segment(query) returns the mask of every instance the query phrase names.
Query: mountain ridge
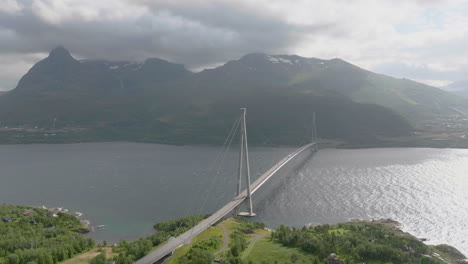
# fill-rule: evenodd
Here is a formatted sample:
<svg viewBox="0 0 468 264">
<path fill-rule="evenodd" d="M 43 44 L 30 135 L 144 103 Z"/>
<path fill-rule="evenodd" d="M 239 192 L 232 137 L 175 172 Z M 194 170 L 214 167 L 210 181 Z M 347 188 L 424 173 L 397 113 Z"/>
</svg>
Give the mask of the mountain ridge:
<svg viewBox="0 0 468 264">
<path fill-rule="evenodd" d="M 440 89 L 406 79 L 399 79 L 381 74 L 376 74 L 340 59 L 323 60 L 315 58 L 305 58 L 295 55 L 276 55 L 254 54 L 255 58 L 263 57 L 263 62 L 269 62 L 267 73 L 281 71 L 280 75 L 273 82 L 280 83 L 307 91 L 315 91 L 332 90 L 349 97 L 356 102 L 378 104 L 393 109 L 412 121 L 412 125 L 421 125 L 421 119 L 427 119 L 425 112 L 431 112 L 435 107 L 440 114 L 458 114 L 453 108 L 463 108 L 468 114 L 468 102 Z M 229 62 L 218 68 L 227 68 L 228 65 L 241 64 L 248 62 L 251 55 L 247 55 L 238 60 Z M 264 79 L 265 73 L 261 73 L 259 79 Z M 230 77 L 234 79 L 241 79 L 242 76 Z M 258 73 L 258 69 L 252 69 L 250 64 L 250 69 Z M 236 70 L 234 74 L 240 71 Z"/>
<path fill-rule="evenodd" d="M 468 98 L 468 80 L 461 80 L 448 85 L 441 88 L 452 93 L 456 95 L 461 96 L 465 98 Z"/>
<path fill-rule="evenodd" d="M 148 59 L 143 62 L 92 60 L 76 60 L 64 47 L 57 47 L 49 56 L 32 67 L 20 81 L 16 88 L 0 98 L 0 123 L 17 127 L 49 127 L 53 119 L 54 127 L 80 127 L 89 132 L 85 137 L 98 139 L 149 141 L 153 142 L 210 143 L 219 140 L 229 120 L 233 120 L 240 107 L 249 107 L 250 122 L 258 124 L 282 144 L 298 143 L 304 122 L 310 122 L 311 112 L 318 112 L 320 136 L 332 138 L 340 138 L 353 141 L 374 141 L 381 137 L 409 135 L 413 130 L 407 119 L 414 125 L 421 116 L 415 109 L 423 112 L 434 107 L 425 103 L 431 99 L 415 101 L 414 96 L 400 87 L 405 85 L 414 86 L 411 91 L 423 92 L 435 89 L 424 85 L 372 73 L 340 59 L 323 60 L 315 58 L 306 58 L 295 55 L 269 55 L 261 53 L 248 54 L 237 60 L 228 61 L 224 65 L 196 73 L 190 72 L 182 65 L 155 58 Z M 451 104 L 458 105 L 457 101 L 444 92 L 436 90 L 437 96 L 440 100 L 438 112 L 449 113 Z M 395 97 L 393 104 L 387 104 L 388 99 L 381 102 L 372 97 L 380 93 Z M 388 82 L 396 83 L 394 87 L 385 87 Z M 412 111 L 418 114 L 414 116 L 404 114 Z M 280 125 L 289 123 L 290 127 Z"/>
</svg>

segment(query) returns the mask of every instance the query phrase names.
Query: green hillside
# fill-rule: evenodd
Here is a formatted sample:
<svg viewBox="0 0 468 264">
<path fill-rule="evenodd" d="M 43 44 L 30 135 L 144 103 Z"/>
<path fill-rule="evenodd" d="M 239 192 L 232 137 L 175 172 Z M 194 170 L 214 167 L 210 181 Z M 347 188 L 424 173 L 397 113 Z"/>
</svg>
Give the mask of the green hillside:
<svg viewBox="0 0 468 264">
<path fill-rule="evenodd" d="M 285 55 L 250 54 L 237 61 L 230 62 L 214 71 L 221 72 L 230 72 L 226 80 L 247 80 L 259 84 L 279 84 L 286 85 L 290 92 L 295 90 L 312 91 L 316 93 L 335 92 L 350 98 L 355 102 L 381 105 L 396 111 L 407 119 L 415 126 L 421 127 L 437 118 L 458 115 L 465 117 L 468 113 L 468 100 L 457 96 L 443 90 L 406 79 L 399 79 L 371 72 L 358 67 L 340 59 L 324 60 Z M 243 71 L 238 68 L 243 68 Z"/>
<path fill-rule="evenodd" d="M 463 81 L 458 81 L 444 87 L 441 88 L 456 95 L 464 98 L 468 98 L 468 80 L 461 80 Z"/>
<path fill-rule="evenodd" d="M 409 80 L 405 79 L 397 79 L 383 75 L 377 75 L 369 75 L 367 81 L 369 83 L 351 94 L 351 98 L 356 102 L 375 103 L 394 109 L 401 114 L 413 121 L 414 124 L 421 126 L 434 119 L 434 117 L 457 115 L 461 115 L 466 116 L 468 112 L 467 101 L 462 98 L 439 89 Z"/>
</svg>

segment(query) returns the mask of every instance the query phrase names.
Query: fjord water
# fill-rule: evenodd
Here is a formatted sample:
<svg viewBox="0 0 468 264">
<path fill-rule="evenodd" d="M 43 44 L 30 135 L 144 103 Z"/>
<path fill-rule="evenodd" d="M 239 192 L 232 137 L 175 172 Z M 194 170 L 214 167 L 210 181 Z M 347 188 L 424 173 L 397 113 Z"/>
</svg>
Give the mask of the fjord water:
<svg viewBox="0 0 468 264">
<path fill-rule="evenodd" d="M 100 229 L 90 235 L 95 239 L 116 242 L 121 239 L 134 239 L 151 232 L 152 223 L 185 215 L 213 212 L 234 196 L 236 187 L 237 149 L 232 149 L 225 154 L 215 147 L 172 146 L 151 144 L 117 143 L 95 143 L 89 144 L 39 145 L 22 145 L 0 146 L 0 202 L 4 203 L 66 208 L 84 213 L 83 218 L 91 220 L 91 226 L 106 225 L 105 229 Z M 427 238 L 431 244 L 449 243 L 468 255 L 468 150 L 407 148 L 384 148 L 347 150 L 325 149 L 312 156 L 305 154 L 284 168 L 254 195 L 254 208 L 258 216 L 254 219 L 274 227 L 281 223 L 299 227 L 307 224 L 344 222 L 354 218 L 368 219 L 391 218 L 400 221 L 403 229 L 419 237 Z M 284 156 L 292 152 L 295 148 L 256 148 L 249 149 L 253 178 L 257 177 Z"/>
</svg>

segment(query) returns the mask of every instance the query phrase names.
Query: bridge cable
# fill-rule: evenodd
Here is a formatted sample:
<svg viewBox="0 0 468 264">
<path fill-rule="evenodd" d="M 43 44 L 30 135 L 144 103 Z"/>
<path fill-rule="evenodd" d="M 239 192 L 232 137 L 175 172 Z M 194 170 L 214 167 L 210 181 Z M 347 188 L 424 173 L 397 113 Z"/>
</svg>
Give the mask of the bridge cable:
<svg viewBox="0 0 468 264">
<path fill-rule="evenodd" d="M 242 118 L 238 118 L 234 123 L 229 132 L 223 144 L 220 148 L 215 158 L 211 164 L 208 170 L 205 171 L 209 174 L 213 174 L 211 173 L 220 169 L 214 169 L 220 167 L 224 161 L 224 159 L 226 155 L 227 149 L 230 147 L 227 145 L 230 145 L 240 123 L 241 119 Z M 205 188 L 205 193 L 210 190 L 206 189 Z"/>
<path fill-rule="evenodd" d="M 207 169 L 208 174 L 215 169 L 216 165 L 222 163 L 226 155 L 226 150 L 230 147 L 226 147 L 228 143 L 230 145 L 237 129 L 240 123 L 241 118 L 238 118 L 234 123 L 225 140 L 223 144 L 220 148 L 218 152 L 219 153 L 213 161 L 210 166 L 208 170 Z M 184 214 L 187 216 L 191 208 L 189 206 Z M 179 228 L 184 224 L 184 220 L 182 220 L 179 224 L 178 228 Z M 205 194 L 202 196 L 206 196 L 208 193 L 207 194 L 205 190 Z M 221 158 L 222 158 L 221 162 L 217 161 Z M 211 185 L 214 185 L 213 181 Z M 221 154 L 224 152 L 223 156 Z M 195 210 L 195 212 L 199 210 Z"/>
<path fill-rule="evenodd" d="M 263 145 L 265 145 L 265 143 L 269 144 L 269 145 L 273 146 L 273 144 L 270 139 L 266 137 L 264 133 L 259 129 L 261 128 L 255 127 L 254 128 L 254 129 L 260 136 L 264 141 Z"/>
<path fill-rule="evenodd" d="M 208 200 L 208 197 L 215 185 L 219 177 L 222 165 L 223 164 L 227 154 L 229 152 L 232 142 L 240 124 L 241 118 L 239 118 L 234 124 L 227 138 L 226 139 L 225 143 L 228 143 L 224 152 L 222 156 L 221 162 L 218 163 L 218 167 L 216 171 L 215 176 L 211 183 L 210 187 L 206 189 L 204 196 L 204 199 L 201 205 L 198 209 L 199 212 L 202 212 Z M 194 230 L 192 227 L 190 236 L 188 237 L 191 237 Z"/>
</svg>

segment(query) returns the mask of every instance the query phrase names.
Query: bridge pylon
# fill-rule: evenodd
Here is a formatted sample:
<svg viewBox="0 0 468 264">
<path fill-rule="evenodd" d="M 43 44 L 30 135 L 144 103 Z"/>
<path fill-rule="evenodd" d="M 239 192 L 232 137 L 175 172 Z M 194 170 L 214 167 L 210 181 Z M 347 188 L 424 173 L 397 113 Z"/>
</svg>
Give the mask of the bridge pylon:
<svg viewBox="0 0 468 264">
<path fill-rule="evenodd" d="M 235 213 L 237 215 L 243 216 L 247 216 L 251 217 L 256 215 L 253 212 L 251 186 L 250 177 L 250 173 L 248 145 L 246 125 L 246 108 L 241 108 L 241 125 L 240 142 L 239 165 L 238 177 L 237 192 L 237 196 L 241 195 L 242 183 L 242 177 L 245 171 L 247 190 L 247 197 L 245 201 L 248 211 L 246 212 L 239 212 L 240 206 L 236 208 Z M 245 169 L 244 166 L 244 161 L 245 163 Z"/>
</svg>

